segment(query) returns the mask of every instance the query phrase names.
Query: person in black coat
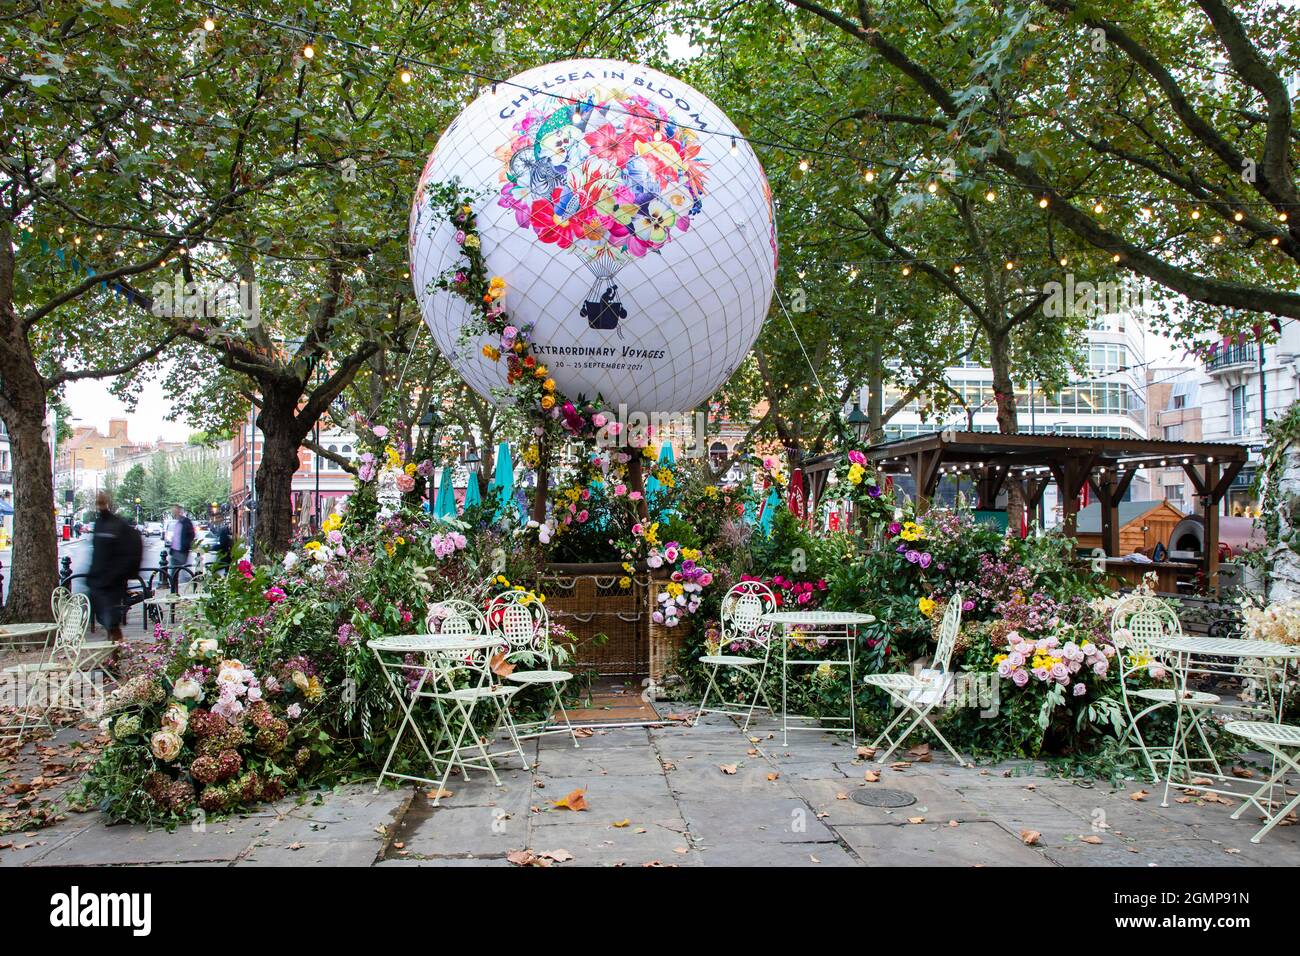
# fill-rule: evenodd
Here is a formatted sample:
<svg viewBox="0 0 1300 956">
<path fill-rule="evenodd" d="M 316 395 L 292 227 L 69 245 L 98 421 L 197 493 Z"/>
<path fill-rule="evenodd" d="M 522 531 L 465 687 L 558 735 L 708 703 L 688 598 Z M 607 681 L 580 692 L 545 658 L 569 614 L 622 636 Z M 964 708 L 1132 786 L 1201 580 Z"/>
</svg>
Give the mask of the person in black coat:
<svg viewBox="0 0 1300 956">
<path fill-rule="evenodd" d="M 112 511 L 110 497 L 105 491 L 96 495 L 97 516 L 92 539 L 92 556 L 86 579 L 92 606 L 96 619 L 108 632 L 112 640 L 122 640 L 121 623 L 129 579 L 138 575 L 143 552 L 143 543 L 138 531 Z"/>
</svg>

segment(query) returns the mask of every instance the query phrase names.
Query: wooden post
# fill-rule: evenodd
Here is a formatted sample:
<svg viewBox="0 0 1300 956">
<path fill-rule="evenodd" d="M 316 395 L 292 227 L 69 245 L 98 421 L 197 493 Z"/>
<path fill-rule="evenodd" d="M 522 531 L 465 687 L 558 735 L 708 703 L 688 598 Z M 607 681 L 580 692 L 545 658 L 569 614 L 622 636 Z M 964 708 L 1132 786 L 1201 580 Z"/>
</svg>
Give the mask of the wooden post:
<svg viewBox="0 0 1300 956">
<path fill-rule="evenodd" d="M 1218 552 L 1219 538 L 1219 524 L 1218 517 L 1219 505 L 1222 495 L 1218 491 L 1220 472 L 1220 465 L 1215 461 L 1204 466 L 1206 495 L 1202 498 L 1204 509 L 1204 555 L 1206 584 L 1207 590 L 1217 594 L 1218 590 L 1219 558 Z"/>
<path fill-rule="evenodd" d="M 1119 500 L 1115 493 L 1117 480 L 1106 474 L 1095 486 L 1101 511 L 1101 547 L 1108 557 L 1118 557 L 1120 549 L 1120 533 L 1118 509 Z"/>
<path fill-rule="evenodd" d="M 645 497 L 643 462 L 643 456 L 639 448 L 631 448 L 631 459 L 628 464 L 628 484 L 629 492 L 640 492 L 641 496 L 637 504 L 637 511 L 643 521 L 648 519 L 648 503 Z"/>
</svg>

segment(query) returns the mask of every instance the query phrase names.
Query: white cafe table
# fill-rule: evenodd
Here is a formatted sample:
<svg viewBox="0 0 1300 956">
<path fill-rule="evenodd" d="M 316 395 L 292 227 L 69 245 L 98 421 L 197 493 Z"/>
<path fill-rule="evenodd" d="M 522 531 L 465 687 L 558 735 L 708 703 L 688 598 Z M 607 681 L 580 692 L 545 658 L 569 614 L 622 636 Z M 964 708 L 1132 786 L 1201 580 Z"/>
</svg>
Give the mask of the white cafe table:
<svg viewBox="0 0 1300 956">
<path fill-rule="evenodd" d="M 1170 746 L 1169 763 L 1162 807 L 1168 807 L 1170 786 L 1189 786 L 1189 783 L 1173 784 L 1176 767 L 1181 766 L 1190 781 L 1190 767 L 1185 756 L 1186 738 L 1195 723 L 1185 716 L 1189 673 L 1226 678 L 1253 678 L 1262 689 L 1263 700 L 1216 705 L 1214 711 L 1231 713 L 1235 718 L 1281 723 L 1284 706 L 1287 674 L 1300 659 L 1300 646 L 1248 639 L 1204 637 L 1175 634 L 1149 640 L 1152 647 L 1167 654 L 1172 671 L 1176 690 L 1174 735 Z M 1197 771 L 1200 776 L 1221 787 L 1197 784 L 1194 789 L 1235 797 L 1253 802 L 1268 816 L 1270 812 L 1253 796 L 1237 788 L 1250 785 L 1249 781 L 1219 773 Z"/>
<path fill-rule="evenodd" d="M 53 622 L 32 622 L 11 624 L 0 626 L 0 643 L 6 643 L 18 646 L 38 646 L 47 647 L 49 642 L 49 635 L 58 629 L 59 625 Z M 38 637 L 44 638 L 41 640 L 34 640 Z"/>
<path fill-rule="evenodd" d="M 788 745 L 788 733 L 792 730 L 838 730 L 838 728 L 823 726 L 828 723 L 847 723 L 854 745 L 857 741 L 854 700 L 855 676 L 855 653 L 858 626 L 876 622 L 873 615 L 855 612 L 779 610 L 765 614 L 761 619 L 764 623 L 781 628 L 782 692 L 782 721 L 783 745 Z M 823 666 L 848 668 L 848 683 L 847 694 L 848 716 L 820 718 L 789 713 L 787 698 L 788 675 L 791 667 Z M 790 648 L 809 644 L 820 646 L 843 644 L 843 658 L 791 657 Z M 791 725 L 791 721 L 809 721 L 811 725 Z"/>
<path fill-rule="evenodd" d="M 370 640 L 367 645 L 375 655 L 392 693 L 404 715 L 375 786 L 376 793 L 385 776 L 436 786 L 435 805 L 440 797 L 453 764 L 466 773 L 466 761 L 460 745 L 468 730 L 472 741 L 480 738 L 471 725 L 469 707 L 453 696 L 450 700 L 462 721 L 460 734 L 452 734 L 450 719 L 442 704 L 443 698 L 455 691 L 454 672 L 472 662 L 477 687 L 481 687 L 491 680 L 490 651 L 505 646 L 505 639 L 498 634 L 471 633 L 467 634 L 420 634 L 387 636 Z M 448 754 L 441 780 L 393 772 L 389 768 L 408 726 L 415 735 L 433 773 L 438 774 L 439 754 Z M 437 723 L 432 747 L 416 720 L 413 704 L 422 696 L 433 700 Z M 479 746 L 484 762 L 470 765 L 487 770 L 495 779 L 496 775 L 486 750 Z M 414 687 L 404 689 L 408 672 L 417 675 Z"/>
</svg>

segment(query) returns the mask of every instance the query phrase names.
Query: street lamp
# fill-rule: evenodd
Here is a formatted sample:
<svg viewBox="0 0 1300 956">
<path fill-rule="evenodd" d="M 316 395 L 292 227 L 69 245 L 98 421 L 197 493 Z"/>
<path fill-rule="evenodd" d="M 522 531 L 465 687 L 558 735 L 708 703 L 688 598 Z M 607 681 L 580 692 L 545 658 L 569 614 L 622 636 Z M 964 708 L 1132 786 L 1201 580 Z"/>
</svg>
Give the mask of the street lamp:
<svg viewBox="0 0 1300 956">
<path fill-rule="evenodd" d="M 441 421 L 435 410 L 435 403 L 430 403 L 427 410 L 417 423 L 422 430 L 427 429 L 431 431 L 436 431 L 441 425 Z"/>
<path fill-rule="evenodd" d="M 141 511 L 141 498 L 137 497 L 134 500 L 135 511 L 136 515 L 136 525 L 140 525 Z"/>
<path fill-rule="evenodd" d="M 862 410 L 859 402 L 855 400 L 846 420 L 846 423 L 859 443 L 866 444 L 870 430 L 870 419 Z"/>
</svg>

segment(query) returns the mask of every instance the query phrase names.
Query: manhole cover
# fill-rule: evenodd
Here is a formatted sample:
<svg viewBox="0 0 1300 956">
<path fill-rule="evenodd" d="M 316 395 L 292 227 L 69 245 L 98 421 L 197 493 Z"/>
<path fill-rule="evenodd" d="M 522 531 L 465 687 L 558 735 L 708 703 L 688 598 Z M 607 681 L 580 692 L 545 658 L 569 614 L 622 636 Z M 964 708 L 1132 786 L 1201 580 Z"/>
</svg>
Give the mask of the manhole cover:
<svg viewBox="0 0 1300 956">
<path fill-rule="evenodd" d="M 913 805 L 916 801 L 915 796 L 906 791 L 883 788 L 861 788 L 853 791 L 850 796 L 853 801 L 865 806 L 888 808 L 898 808 Z"/>
</svg>

